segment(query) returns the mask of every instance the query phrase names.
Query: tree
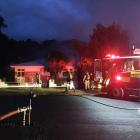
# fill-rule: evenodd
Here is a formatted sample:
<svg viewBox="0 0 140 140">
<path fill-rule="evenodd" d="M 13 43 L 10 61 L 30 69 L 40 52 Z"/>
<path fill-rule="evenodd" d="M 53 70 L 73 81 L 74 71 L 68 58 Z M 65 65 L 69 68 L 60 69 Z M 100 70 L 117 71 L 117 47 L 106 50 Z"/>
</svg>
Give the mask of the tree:
<svg viewBox="0 0 140 140">
<path fill-rule="evenodd" d="M 118 24 L 113 23 L 112 25 L 108 26 L 104 26 L 100 24 L 97 24 L 95 30 L 94 28 L 93 33 L 90 38 L 89 45 L 89 55 L 93 55 L 93 57 L 98 58 L 104 57 L 105 55 L 109 53 L 113 54 L 122 55 L 128 55 L 130 52 L 130 47 L 129 49 L 130 44 L 130 40 L 127 31 L 123 30 Z"/>
<path fill-rule="evenodd" d="M 2 32 L 2 28 L 6 27 L 8 26 L 4 23 L 4 19 L 1 15 L 0 17 L 0 46 L 7 46 L 8 44 L 9 39 L 8 41 L 9 38 L 3 33 Z"/>
<path fill-rule="evenodd" d="M 93 59 L 85 57 L 83 57 L 79 60 L 78 67 L 83 74 L 85 74 L 87 72 L 93 72 Z"/>
<path fill-rule="evenodd" d="M 4 19 L 1 15 L 0 17 L 0 31 L 1 33 L 1 29 L 5 27 L 6 27 L 8 26 L 4 23 Z"/>
<path fill-rule="evenodd" d="M 55 60 L 51 60 L 48 62 L 49 66 L 49 70 L 51 73 L 52 76 L 56 81 L 58 73 L 59 72 L 66 66 L 66 62 L 63 60 L 58 60 L 60 61 Z"/>
<path fill-rule="evenodd" d="M 45 60 L 48 61 L 49 67 L 49 71 L 50 71 L 52 76 L 56 79 L 57 77 L 58 72 L 59 72 L 65 67 L 68 62 L 69 61 L 67 56 L 65 56 L 65 54 L 61 52 L 57 51 L 53 51 L 49 53 L 46 53 L 45 56 Z"/>
</svg>

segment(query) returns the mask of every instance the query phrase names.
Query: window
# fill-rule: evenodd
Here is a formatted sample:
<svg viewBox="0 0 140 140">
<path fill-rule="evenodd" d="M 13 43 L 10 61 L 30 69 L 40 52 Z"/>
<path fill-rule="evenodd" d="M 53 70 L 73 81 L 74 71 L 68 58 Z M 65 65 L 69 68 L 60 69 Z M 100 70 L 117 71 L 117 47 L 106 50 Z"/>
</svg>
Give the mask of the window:
<svg viewBox="0 0 140 140">
<path fill-rule="evenodd" d="M 132 59 L 134 60 L 129 60 L 124 63 L 124 70 L 127 71 L 136 70 L 140 70 L 140 60 L 138 59 Z"/>
<path fill-rule="evenodd" d="M 17 76 L 20 77 L 24 77 L 25 71 L 24 69 L 17 69 Z"/>
</svg>

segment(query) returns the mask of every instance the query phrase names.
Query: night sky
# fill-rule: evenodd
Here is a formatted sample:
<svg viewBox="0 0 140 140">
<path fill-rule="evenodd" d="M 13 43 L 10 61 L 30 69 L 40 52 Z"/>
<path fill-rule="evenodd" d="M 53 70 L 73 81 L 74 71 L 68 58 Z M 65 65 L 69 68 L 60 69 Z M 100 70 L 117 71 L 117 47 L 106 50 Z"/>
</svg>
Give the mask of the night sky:
<svg viewBox="0 0 140 140">
<path fill-rule="evenodd" d="M 8 27 L 2 31 L 10 37 L 19 40 L 30 38 L 39 41 L 53 39 L 59 40 L 72 39 L 79 39 L 85 41 L 89 41 L 89 36 L 97 23 L 107 25 L 111 24 L 115 22 L 121 25 L 123 29 L 128 30 L 133 40 L 139 41 L 140 33 L 140 0 L 0 0 L 0 15 L 3 16 Z"/>
</svg>

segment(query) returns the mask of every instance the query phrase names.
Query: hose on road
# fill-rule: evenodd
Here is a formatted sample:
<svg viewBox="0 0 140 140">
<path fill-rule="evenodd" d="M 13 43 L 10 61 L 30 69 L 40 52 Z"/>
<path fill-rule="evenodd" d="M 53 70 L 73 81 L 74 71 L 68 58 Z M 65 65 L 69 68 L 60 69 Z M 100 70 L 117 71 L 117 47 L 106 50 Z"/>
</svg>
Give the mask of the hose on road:
<svg viewBox="0 0 140 140">
<path fill-rule="evenodd" d="M 89 98 L 85 96 L 82 96 L 80 95 L 81 98 L 84 98 L 93 102 L 95 102 L 102 105 L 113 108 L 121 109 L 126 110 L 140 110 L 140 108 L 130 108 L 122 107 L 111 105 L 104 103 L 103 103 L 99 101 L 97 101 L 94 99 Z"/>
</svg>

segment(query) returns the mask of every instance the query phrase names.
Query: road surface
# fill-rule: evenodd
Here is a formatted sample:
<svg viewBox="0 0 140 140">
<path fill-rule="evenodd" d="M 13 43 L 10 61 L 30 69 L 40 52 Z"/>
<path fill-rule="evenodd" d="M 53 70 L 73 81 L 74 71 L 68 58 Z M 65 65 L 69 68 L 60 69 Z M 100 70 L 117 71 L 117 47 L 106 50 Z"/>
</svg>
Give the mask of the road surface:
<svg viewBox="0 0 140 140">
<path fill-rule="evenodd" d="M 32 109 L 32 116 L 33 127 L 21 127 L 16 124 L 22 121 L 23 114 L 15 116 L 2 122 L 0 128 L 0 136 L 2 140 L 8 139 L 11 140 L 17 140 L 15 139 L 25 140 L 84 140 L 140 140 L 140 103 L 138 102 L 118 100 L 101 97 L 89 96 L 67 96 L 49 95 L 45 96 L 39 96 L 33 100 Z M 0 99 L 1 108 L 0 113 L 5 113 L 6 111 L 10 111 L 18 106 L 22 106 L 23 105 L 28 104 L 28 98 L 23 96 L 1 96 Z"/>
</svg>

